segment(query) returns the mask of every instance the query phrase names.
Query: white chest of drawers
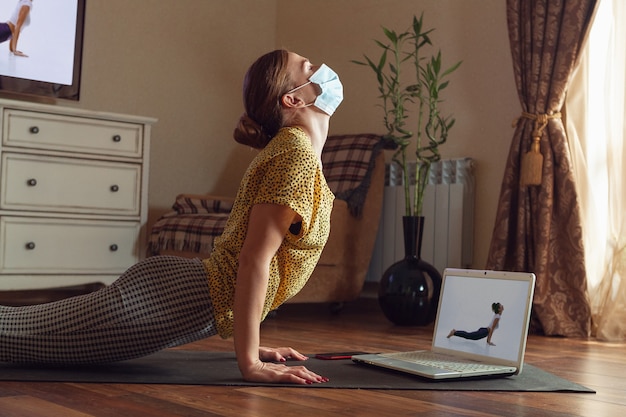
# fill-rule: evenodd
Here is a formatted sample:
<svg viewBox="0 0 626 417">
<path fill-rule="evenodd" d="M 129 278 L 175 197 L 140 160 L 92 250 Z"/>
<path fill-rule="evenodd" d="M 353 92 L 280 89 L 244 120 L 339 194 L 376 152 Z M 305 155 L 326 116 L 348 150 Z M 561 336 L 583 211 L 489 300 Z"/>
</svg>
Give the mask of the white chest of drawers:
<svg viewBox="0 0 626 417">
<path fill-rule="evenodd" d="M 155 119 L 4 100 L 0 101 L 0 290 L 43 288 L 74 285 L 96 282 L 110 283 L 145 255 L 150 132 Z"/>
</svg>

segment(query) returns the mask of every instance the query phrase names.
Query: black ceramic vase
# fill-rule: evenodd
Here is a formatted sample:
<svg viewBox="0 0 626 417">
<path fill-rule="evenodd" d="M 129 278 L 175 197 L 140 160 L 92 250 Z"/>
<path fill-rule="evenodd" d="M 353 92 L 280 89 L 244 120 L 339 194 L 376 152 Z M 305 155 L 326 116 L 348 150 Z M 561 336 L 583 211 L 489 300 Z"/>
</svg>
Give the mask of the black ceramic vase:
<svg viewBox="0 0 626 417">
<path fill-rule="evenodd" d="M 379 304 L 385 315 L 392 323 L 399 325 L 427 325 L 433 322 L 435 318 L 438 304 L 441 286 L 441 276 L 435 267 L 421 259 L 421 246 L 424 220 L 424 216 L 403 216 L 403 226 L 405 250 L 405 258 L 392 265 L 385 271 L 379 285 Z"/>
</svg>

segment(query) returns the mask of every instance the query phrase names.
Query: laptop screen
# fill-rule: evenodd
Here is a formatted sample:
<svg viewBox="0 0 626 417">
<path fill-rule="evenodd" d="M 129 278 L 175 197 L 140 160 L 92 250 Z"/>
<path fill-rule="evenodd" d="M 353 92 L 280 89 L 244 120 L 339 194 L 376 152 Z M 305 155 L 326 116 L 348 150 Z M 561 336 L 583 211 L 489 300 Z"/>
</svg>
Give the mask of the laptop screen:
<svg viewBox="0 0 626 417">
<path fill-rule="evenodd" d="M 534 287 L 534 274 L 487 271 L 447 270 L 444 279 L 433 341 L 433 349 L 461 352 L 472 355 L 495 358 L 507 361 L 516 362 L 522 358 L 528 329 L 529 314 Z"/>
</svg>

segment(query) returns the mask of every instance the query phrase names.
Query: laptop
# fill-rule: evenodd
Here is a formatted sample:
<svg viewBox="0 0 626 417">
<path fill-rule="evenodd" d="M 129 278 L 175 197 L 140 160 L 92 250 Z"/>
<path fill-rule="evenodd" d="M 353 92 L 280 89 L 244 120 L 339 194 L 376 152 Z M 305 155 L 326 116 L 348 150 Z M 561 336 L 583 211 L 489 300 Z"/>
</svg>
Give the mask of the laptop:
<svg viewBox="0 0 626 417">
<path fill-rule="evenodd" d="M 408 352 L 367 354 L 352 356 L 352 360 L 357 363 L 386 368 L 436 380 L 475 377 L 490 377 L 518 375 L 522 370 L 536 276 L 532 273 L 447 268 L 444 272 L 431 349 Z"/>
</svg>

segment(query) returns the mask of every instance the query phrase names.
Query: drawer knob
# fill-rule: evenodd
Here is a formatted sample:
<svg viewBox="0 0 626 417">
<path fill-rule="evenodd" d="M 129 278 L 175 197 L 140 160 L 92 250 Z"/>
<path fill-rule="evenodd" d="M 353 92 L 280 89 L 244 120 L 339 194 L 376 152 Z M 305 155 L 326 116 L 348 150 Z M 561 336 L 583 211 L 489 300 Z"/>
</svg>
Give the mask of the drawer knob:
<svg viewBox="0 0 626 417">
<path fill-rule="evenodd" d="M 118 249 L 118 245 L 114 244 L 111 244 L 109 248 L 111 252 L 116 252 Z"/>
<path fill-rule="evenodd" d="M 121 142 L 121 135 L 114 135 L 112 139 L 114 143 L 115 142 L 117 143 Z"/>
<path fill-rule="evenodd" d="M 25 246 L 27 250 L 31 250 L 35 249 L 35 245 L 36 246 L 34 242 L 27 242 Z"/>
<path fill-rule="evenodd" d="M 30 133 L 34 134 L 38 134 L 39 132 L 39 128 L 36 126 L 32 126 L 32 128 L 31 126 L 29 130 L 30 132 Z"/>
<path fill-rule="evenodd" d="M 119 186 L 117 185 L 112 185 L 110 188 L 111 192 L 118 192 L 119 190 Z"/>
<path fill-rule="evenodd" d="M 33 187 L 37 185 L 37 180 L 33 178 L 27 180 L 27 185 Z"/>
</svg>

